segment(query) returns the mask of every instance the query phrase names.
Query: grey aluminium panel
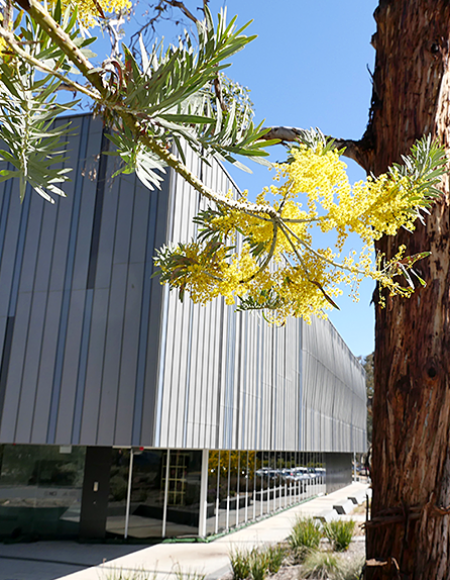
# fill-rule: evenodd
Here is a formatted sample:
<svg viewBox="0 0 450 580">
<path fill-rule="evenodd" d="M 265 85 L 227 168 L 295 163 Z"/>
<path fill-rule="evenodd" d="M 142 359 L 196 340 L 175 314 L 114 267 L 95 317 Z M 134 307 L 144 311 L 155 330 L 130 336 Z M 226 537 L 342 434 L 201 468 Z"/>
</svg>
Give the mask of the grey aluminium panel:
<svg viewBox="0 0 450 580">
<path fill-rule="evenodd" d="M 110 296 L 108 318 L 106 343 L 105 350 L 98 426 L 97 445 L 112 445 L 114 440 L 115 420 L 117 405 L 117 398 L 120 369 L 126 293 L 127 277 L 128 268 L 126 263 L 113 265 L 113 271 Z"/>
<path fill-rule="evenodd" d="M 15 438 L 17 443 L 31 443 L 31 433 L 34 405 L 38 382 L 39 367 L 41 351 L 40 347 L 44 326 L 47 297 L 45 292 L 34 292 L 32 296 L 31 310 L 29 320 L 29 326 L 28 337 L 26 347 L 27 351 L 27 355 L 24 361 L 24 366 L 22 386 L 16 429 L 16 434 Z"/>
<path fill-rule="evenodd" d="M 87 365 L 80 433 L 78 443 L 82 445 L 91 445 L 97 443 L 97 429 L 99 413 L 103 370 L 104 363 L 105 341 L 107 325 L 109 301 L 109 289 L 102 289 L 94 289 L 90 336 L 90 342 Z"/>
<path fill-rule="evenodd" d="M 62 372 L 60 393 L 57 414 L 55 438 L 54 443 L 62 445 L 72 443 L 72 431 L 79 365 L 81 342 L 86 296 L 86 290 L 73 290 L 71 293 L 69 313 L 67 321 L 67 337 L 65 343 L 65 349 Z"/>
<path fill-rule="evenodd" d="M 62 291 L 48 292 L 47 298 L 44 327 L 42 341 L 39 346 L 40 350 L 40 360 L 32 427 L 32 443 L 43 444 L 47 442 L 47 435 L 54 370 L 54 364 L 56 353 L 58 331 L 60 320 L 60 312 L 62 300 Z"/>
<path fill-rule="evenodd" d="M 144 263 L 128 265 L 127 284 L 122 341 L 121 361 L 115 418 L 114 445 L 121 445 L 130 444 L 132 433 L 132 423 L 134 407 L 139 333 L 139 326 L 141 311 L 141 300 L 143 283 Z"/>
<path fill-rule="evenodd" d="M 31 303 L 31 293 L 22 293 L 19 295 L 17 312 L 15 317 L 14 330 L 7 382 L 8 387 L 5 394 L 4 405 L 4 410 L 2 418 L 0 433 L 0 440 L 4 442 L 14 442 L 15 438 L 15 431 L 23 372 L 23 363 L 29 325 L 29 314 Z"/>
</svg>

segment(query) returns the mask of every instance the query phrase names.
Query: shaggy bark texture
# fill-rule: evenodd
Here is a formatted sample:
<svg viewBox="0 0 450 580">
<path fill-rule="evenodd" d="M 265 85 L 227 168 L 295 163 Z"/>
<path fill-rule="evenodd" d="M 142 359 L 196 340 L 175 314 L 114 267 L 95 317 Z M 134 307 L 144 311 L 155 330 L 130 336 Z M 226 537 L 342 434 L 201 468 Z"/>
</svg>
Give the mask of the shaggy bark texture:
<svg viewBox="0 0 450 580">
<path fill-rule="evenodd" d="M 396 238 L 384 238 L 377 247 L 390 258 L 401 243 L 406 243 L 409 254 L 430 250 L 432 256 L 418 263 L 418 272 L 427 282 L 427 288 L 418 288 L 410 299 L 388 298 L 385 310 L 380 308 L 375 293 L 376 311 L 375 391 L 373 403 L 373 490 L 372 519 L 367 529 L 367 579 L 389 578 L 441 580 L 450 578 L 450 452 L 449 448 L 450 408 L 449 262 L 450 256 L 449 217 L 449 176 L 442 181 L 443 198 L 434 208 L 425 226 L 419 225 L 413 236 L 404 231 Z M 450 136 L 450 82 L 449 59 L 450 35 L 450 2 L 446 0 L 382 0 L 375 13 L 377 31 L 372 40 L 377 52 L 373 83 L 371 117 L 365 139 L 373 145 L 366 161 L 366 169 L 378 174 L 407 153 L 416 139 L 429 133 L 437 137 L 449 154 Z"/>
</svg>

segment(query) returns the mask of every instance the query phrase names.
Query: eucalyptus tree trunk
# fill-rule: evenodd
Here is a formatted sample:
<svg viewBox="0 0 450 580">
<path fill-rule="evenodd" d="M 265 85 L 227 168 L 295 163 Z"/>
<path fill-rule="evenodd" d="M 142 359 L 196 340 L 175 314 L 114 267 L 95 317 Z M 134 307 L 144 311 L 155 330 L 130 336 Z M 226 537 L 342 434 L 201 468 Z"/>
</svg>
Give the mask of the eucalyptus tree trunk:
<svg viewBox="0 0 450 580">
<path fill-rule="evenodd" d="M 419 225 L 413 236 L 404 231 L 396 238 L 383 238 L 377 248 L 390 258 L 401 243 L 407 245 L 409 255 L 429 250 L 433 255 L 418 263 L 418 272 L 427 282 L 427 288 L 418 288 L 410 299 L 388 298 L 384 310 L 379 306 L 376 295 L 375 393 L 373 402 L 372 519 L 367 528 L 367 579 L 400 578 L 428 580 L 448 580 L 450 576 L 450 343 L 449 276 L 450 245 L 449 181 L 447 175 L 442 184 L 443 198 L 434 208 L 425 226 Z M 376 51 L 371 118 L 366 135 L 360 143 L 360 156 L 367 170 L 379 174 L 409 151 L 416 138 L 429 133 L 437 137 L 449 154 L 450 142 L 450 2 L 446 0 L 382 0 L 374 15 L 378 28 L 373 40 Z"/>
</svg>

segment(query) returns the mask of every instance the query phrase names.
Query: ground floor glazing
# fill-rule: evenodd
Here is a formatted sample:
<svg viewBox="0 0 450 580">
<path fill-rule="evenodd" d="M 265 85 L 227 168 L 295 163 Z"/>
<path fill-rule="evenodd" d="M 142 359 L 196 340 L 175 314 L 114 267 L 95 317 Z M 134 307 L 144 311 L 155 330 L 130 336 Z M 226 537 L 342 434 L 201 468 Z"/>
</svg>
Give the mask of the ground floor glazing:
<svg viewBox="0 0 450 580">
<path fill-rule="evenodd" d="M 351 455 L 315 452 L 207 450 L 175 450 L 66 446 L 0 445 L 0 537 L 22 539 L 59 538 L 120 538 L 132 540 L 149 540 L 167 537 L 208 536 L 228 531 L 350 482 L 351 478 Z"/>
</svg>

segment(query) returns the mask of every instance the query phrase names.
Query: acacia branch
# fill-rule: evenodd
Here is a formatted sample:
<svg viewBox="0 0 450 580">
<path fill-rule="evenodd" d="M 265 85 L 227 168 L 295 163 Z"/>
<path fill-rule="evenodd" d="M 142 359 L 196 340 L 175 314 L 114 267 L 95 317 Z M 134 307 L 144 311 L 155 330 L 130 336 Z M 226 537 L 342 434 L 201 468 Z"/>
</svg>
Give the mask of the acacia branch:
<svg viewBox="0 0 450 580">
<path fill-rule="evenodd" d="M 0 37 L 4 38 L 16 54 L 22 58 L 42 72 L 52 75 L 62 81 L 64 85 L 63 88 L 74 91 L 81 92 L 87 96 L 95 100 L 99 98 L 100 95 L 89 90 L 88 88 L 73 81 L 66 76 L 60 73 L 56 70 L 46 66 L 33 56 L 22 49 L 19 43 L 15 40 L 15 35 L 2 27 L 0 27 Z"/>
<path fill-rule="evenodd" d="M 89 82 L 99 91 L 100 97 L 95 100 L 104 101 L 105 106 L 115 109 L 122 121 L 131 131 L 137 140 L 154 152 L 157 156 L 184 178 L 194 189 L 209 200 L 235 210 L 247 212 L 257 217 L 265 215 L 278 222 L 281 218 L 279 211 L 269 205 L 258 204 L 233 200 L 222 194 L 215 192 L 189 171 L 185 165 L 162 144 L 147 134 L 143 128 L 139 119 L 132 113 L 108 103 L 108 89 L 103 83 L 102 75 L 83 54 L 70 37 L 58 24 L 37 0 L 15 0 L 45 30 L 51 39 L 55 42 Z"/>
<path fill-rule="evenodd" d="M 356 141 L 349 139 L 334 139 L 334 145 L 340 149 L 345 149 L 342 155 L 353 160 L 366 170 L 368 169 L 370 160 L 373 154 L 373 145 L 365 135 L 362 139 Z M 261 138 L 265 140 L 279 139 L 282 144 L 292 143 L 301 141 L 301 137 L 305 131 L 301 129 L 293 127 L 270 127 L 268 131 Z"/>
<path fill-rule="evenodd" d="M 194 16 L 184 4 L 184 3 L 178 0 L 164 0 L 165 3 L 173 7 L 176 7 L 180 9 L 185 15 L 188 18 L 195 23 L 197 23 L 198 19 Z"/>
</svg>

